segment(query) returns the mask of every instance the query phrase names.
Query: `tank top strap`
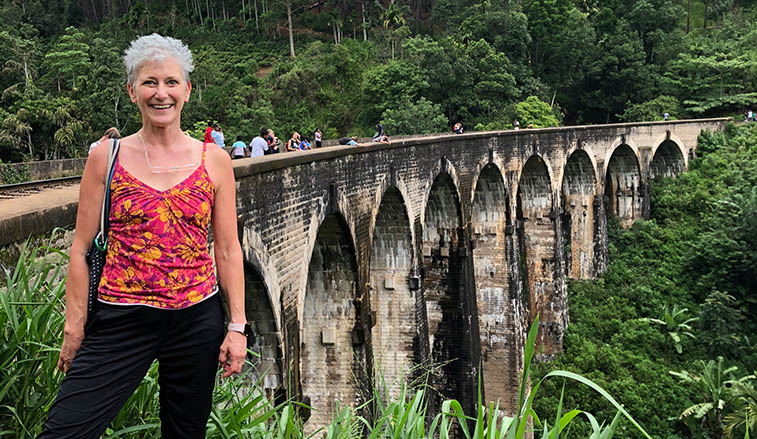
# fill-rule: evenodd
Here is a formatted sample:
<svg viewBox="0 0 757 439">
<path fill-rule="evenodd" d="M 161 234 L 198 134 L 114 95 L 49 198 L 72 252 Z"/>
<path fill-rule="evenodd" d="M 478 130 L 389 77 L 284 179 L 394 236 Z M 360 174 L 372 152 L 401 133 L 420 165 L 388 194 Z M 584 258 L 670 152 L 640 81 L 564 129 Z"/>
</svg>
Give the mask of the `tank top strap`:
<svg viewBox="0 0 757 439">
<path fill-rule="evenodd" d="M 203 144 L 203 148 L 201 160 L 201 165 L 205 165 L 206 156 L 207 148 L 207 143 L 204 142 Z"/>
</svg>

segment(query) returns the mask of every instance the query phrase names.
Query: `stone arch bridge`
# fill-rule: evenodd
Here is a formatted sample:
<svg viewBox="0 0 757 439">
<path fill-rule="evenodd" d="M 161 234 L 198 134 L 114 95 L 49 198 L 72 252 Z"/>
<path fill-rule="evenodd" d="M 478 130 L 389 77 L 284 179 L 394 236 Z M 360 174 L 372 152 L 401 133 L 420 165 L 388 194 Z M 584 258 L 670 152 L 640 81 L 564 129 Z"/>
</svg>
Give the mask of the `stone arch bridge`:
<svg viewBox="0 0 757 439">
<path fill-rule="evenodd" d="M 469 407 L 474 401 L 480 371 L 486 400 L 498 400 L 506 412 L 515 409 L 525 330 L 534 316 L 539 315 L 538 351 L 545 359 L 560 351 L 568 320 L 566 278 L 592 278 L 603 271 L 607 263 L 607 218 L 614 215 L 624 227 L 649 214 L 649 184 L 657 177 L 675 175 L 684 170 L 695 153 L 698 136 L 702 130 L 719 131 L 728 119 L 697 120 L 552 128 L 436 136 L 395 141 L 390 145 L 325 148 L 309 152 L 235 161 L 239 232 L 245 259 L 246 307 L 255 332 L 249 344 L 261 356 L 255 360 L 269 392 L 285 389 L 312 406 L 306 430 L 328 423 L 337 399 L 342 406 L 358 403 L 373 378 L 381 374 L 390 394 L 397 394 L 400 384 L 423 373 L 417 366 L 434 367 L 431 383 L 444 397 L 455 397 Z"/>
<path fill-rule="evenodd" d="M 475 400 L 479 367 L 487 400 L 499 400 L 506 410 L 515 409 L 524 335 L 530 320 L 539 314 L 538 352 L 547 357 L 560 351 L 568 319 L 566 278 L 591 278 L 603 271 L 607 263 L 607 216 L 616 216 L 624 227 L 649 214 L 649 183 L 657 177 L 673 176 L 686 169 L 701 130 L 720 130 L 726 120 L 698 120 L 672 122 L 572 127 L 441 136 L 354 147 L 332 148 L 281 158 L 267 157 L 236 166 L 240 234 L 246 262 L 247 310 L 257 329 L 253 348 L 262 353 L 261 368 L 269 370 L 267 387 L 285 385 L 312 405 L 311 425 L 325 425 L 336 400 L 343 405 L 359 402 L 361 385 L 381 373 L 391 394 L 397 392 L 401 382 L 418 374 L 417 364 L 437 366 L 431 382 L 442 394 L 470 403 Z"/>
</svg>

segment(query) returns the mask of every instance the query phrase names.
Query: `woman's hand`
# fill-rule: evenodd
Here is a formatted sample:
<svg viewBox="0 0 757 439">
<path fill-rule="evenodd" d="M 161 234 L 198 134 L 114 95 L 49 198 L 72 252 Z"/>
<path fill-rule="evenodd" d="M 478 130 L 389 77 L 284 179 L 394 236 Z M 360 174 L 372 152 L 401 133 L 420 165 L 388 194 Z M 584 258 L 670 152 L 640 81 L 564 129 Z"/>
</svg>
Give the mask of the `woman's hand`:
<svg viewBox="0 0 757 439">
<path fill-rule="evenodd" d="M 77 331 L 64 330 L 64 337 L 57 365 L 58 369 L 64 373 L 67 373 L 70 367 L 76 352 L 80 346 L 84 336 L 83 330 Z"/>
<path fill-rule="evenodd" d="M 220 349 L 219 360 L 224 370 L 222 377 L 226 378 L 234 374 L 240 373 L 247 352 L 246 347 L 247 339 L 245 335 L 241 333 L 233 331 L 228 331 Z"/>
</svg>

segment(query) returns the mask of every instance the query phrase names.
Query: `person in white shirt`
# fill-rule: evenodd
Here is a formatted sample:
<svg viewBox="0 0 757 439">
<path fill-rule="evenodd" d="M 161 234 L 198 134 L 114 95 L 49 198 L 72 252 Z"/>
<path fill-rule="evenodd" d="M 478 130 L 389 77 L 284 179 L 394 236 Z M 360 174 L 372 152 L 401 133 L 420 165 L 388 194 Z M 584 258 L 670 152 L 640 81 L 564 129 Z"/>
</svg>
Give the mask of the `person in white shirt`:
<svg viewBox="0 0 757 439">
<path fill-rule="evenodd" d="M 316 129 L 314 136 L 315 146 L 316 148 L 320 148 L 322 145 L 322 133 L 320 129 Z"/>
<path fill-rule="evenodd" d="M 262 128 L 259 136 L 257 136 L 252 140 L 250 144 L 250 148 L 251 152 L 250 157 L 256 157 L 263 156 L 268 149 L 268 144 L 264 137 L 268 135 L 268 129 Z"/>
</svg>

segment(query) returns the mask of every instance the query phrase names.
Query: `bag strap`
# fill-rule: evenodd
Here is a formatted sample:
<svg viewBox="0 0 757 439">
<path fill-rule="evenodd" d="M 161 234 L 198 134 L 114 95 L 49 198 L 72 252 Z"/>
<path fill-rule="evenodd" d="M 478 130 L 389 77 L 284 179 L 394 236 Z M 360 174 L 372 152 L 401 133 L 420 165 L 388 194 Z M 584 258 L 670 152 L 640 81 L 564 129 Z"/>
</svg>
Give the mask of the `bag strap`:
<svg viewBox="0 0 757 439">
<path fill-rule="evenodd" d="M 120 143 L 119 139 L 113 139 L 109 146 L 109 151 L 107 173 L 106 172 L 107 177 L 105 187 L 105 191 L 101 208 L 100 223 L 100 229 L 94 241 L 96 247 L 102 251 L 106 251 L 107 241 L 108 222 L 110 206 L 110 187 L 114 172 L 114 164 L 120 147 Z"/>
</svg>

